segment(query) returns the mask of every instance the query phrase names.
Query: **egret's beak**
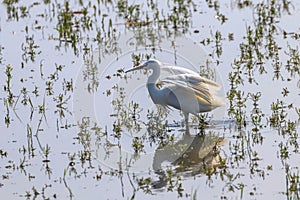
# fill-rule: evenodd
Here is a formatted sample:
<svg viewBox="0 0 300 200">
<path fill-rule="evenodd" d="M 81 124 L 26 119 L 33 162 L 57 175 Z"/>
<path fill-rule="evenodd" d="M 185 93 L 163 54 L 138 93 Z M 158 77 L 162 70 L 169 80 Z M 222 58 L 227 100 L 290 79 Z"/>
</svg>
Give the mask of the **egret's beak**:
<svg viewBox="0 0 300 200">
<path fill-rule="evenodd" d="M 138 70 L 142 69 L 146 66 L 144 65 L 144 64 L 137 67 L 130 69 L 124 72 L 126 73 Z"/>
</svg>

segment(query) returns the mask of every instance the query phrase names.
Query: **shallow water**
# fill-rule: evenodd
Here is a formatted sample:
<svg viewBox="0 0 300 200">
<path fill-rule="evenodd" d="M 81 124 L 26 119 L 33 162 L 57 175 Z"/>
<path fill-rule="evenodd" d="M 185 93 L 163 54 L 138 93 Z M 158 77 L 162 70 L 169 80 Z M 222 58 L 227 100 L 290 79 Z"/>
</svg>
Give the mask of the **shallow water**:
<svg viewBox="0 0 300 200">
<path fill-rule="evenodd" d="M 3 1 L 0 6 L 0 63 L 3 70 L 0 74 L 1 88 L 0 98 L 2 102 L 0 119 L 1 140 L 0 153 L 0 194 L 7 199 L 142 199 L 164 199 L 168 198 L 197 199 L 300 199 L 299 167 L 300 71 L 299 45 L 300 25 L 294 22 L 299 18 L 300 4 L 296 1 L 203 1 L 199 2 L 174 0 L 163 3 L 127 1 L 53 1 L 38 1 L 27 4 L 19 1 Z M 123 72 L 148 59 L 155 58 L 168 63 L 185 67 L 216 81 L 223 86 L 220 92 L 226 100 L 226 105 L 202 116 L 208 122 L 204 124 L 191 117 L 190 135 L 186 134 L 182 116 L 176 109 L 165 113 L 152 103 L 145 85 L 149 74 L 141 71 L 128 74 Z"/>
</svg>

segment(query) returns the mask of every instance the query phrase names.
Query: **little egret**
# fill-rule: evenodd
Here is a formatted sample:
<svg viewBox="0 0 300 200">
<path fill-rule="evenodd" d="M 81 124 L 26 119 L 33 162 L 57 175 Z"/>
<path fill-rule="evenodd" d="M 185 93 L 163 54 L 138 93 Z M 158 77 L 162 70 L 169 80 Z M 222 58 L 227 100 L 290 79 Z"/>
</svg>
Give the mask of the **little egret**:
<svg viewBox="0 0 300 200">
<path fill-rule="evenodd" d="M 213 81 L 200 76 L 200 75 L 193 71 L 188 69 L 176 66 L 171 66 L 164 64 L 157 60 L 152 59 L 139 66 L 129 70 L 124 73 L 126 73 L 141 69 L 152 70 L 152 73 L 149 77 L 147 83 L 147 88 L 153 102 L 162 106 L 165 108 L 169 108 L 172 107 L 179 110 L 183 112 L 185 118 L 186 128 L 188 128 L 188 121 L 189 113 L 193 114 L 199 118 L 198 114 L 204 112 L 208 112 L 220 106 L 224 105 L 224 101 L 216 95 L 217 91 L 220 89 L 220 85 Z M 159 80 L 162 71 L 167 72 L 172 75 L 167 76 L 160 80 Z"/>
</svg>

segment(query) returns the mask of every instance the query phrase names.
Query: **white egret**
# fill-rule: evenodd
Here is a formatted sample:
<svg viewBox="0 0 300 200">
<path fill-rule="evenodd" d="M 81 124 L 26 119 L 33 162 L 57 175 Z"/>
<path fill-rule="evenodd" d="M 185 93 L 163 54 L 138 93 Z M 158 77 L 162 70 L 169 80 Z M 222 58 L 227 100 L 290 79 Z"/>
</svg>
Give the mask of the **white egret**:
<svg viewBox="0 0 300 200">
<path fill-rule="evenodd" d="M 193 114 L 199 118 L 198 114 L 204 112 L 208 112 L 220 106 L 224 105 L 224 100 L 217 96 L 217 92 L 220 88 L 220 85 L 213 81 L 200 76 L 200 75 L 193 71 L 188 69 L 176 66 L 170 66 L 162 64 L 161 62 L 157 60 L 152 59 L 139 66 L 129 70 L 126 73 L 141 69 L 152 70 L 152 73 L 149 77 L 147 83 L 147 88 L 153 102 L 167 108 L 173 107 L 174 108 L 182 111 L 184 115 L 187 128 L 188 128 L 188 123 L 189 113 Z M 167 76 L 160 80 L 161 70 L 166 71 L 172 75 Z"/>
</svg>

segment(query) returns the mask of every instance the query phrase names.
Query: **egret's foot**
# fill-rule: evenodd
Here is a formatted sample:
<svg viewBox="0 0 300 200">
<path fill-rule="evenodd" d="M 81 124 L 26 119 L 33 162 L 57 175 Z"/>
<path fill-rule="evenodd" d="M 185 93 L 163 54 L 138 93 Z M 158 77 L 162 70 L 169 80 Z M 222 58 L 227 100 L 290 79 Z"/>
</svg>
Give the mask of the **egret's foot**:
<svg viewBox="0 0 300 200">
<path fill-rule="evenodd" d="M 186 127 L 185 131 L 185 135 L 190 135 L 190 132 L 189 127 Z"/>
<path fill-rule="evenodd" d="M 186 135 L 190 135 L 190 129 L 189 122 L 187 121 L 185 121 L 185 129 L 186 127 L 185 132 Z"/>
</svg>

